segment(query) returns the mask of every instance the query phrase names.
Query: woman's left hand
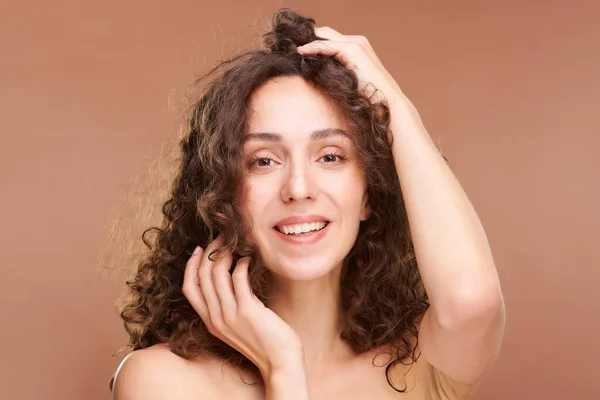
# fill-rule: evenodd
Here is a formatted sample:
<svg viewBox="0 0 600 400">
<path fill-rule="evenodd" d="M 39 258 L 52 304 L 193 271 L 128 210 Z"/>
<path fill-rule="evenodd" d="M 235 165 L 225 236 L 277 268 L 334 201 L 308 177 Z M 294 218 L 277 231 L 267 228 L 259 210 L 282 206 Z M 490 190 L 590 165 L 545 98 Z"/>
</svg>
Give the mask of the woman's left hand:
<svg viewBox="0 0 600 400">
<path fill-rule="evenodd" d="M 320 54 L 334 57 L 349 69 L 355 72 L 359 79 L 361 86 L 368 96 L 374 94 L 370 84 L 380 91 L 375 93 L 373 101 L 380 101 L 385 98 L 390 106 L 398 101 L 409 101 L 402 92 L 399 86 L 390 74 L 386 70 L 374 51 L 366 37 L 358 35 L 344 35 L 329 27 L 315 27 L 315 33 L 318 37 L 327 40 L 317 40 L 302 46 L 298 46 L 298 52 L 303 55 L 313 55 Z"/>
</svg>

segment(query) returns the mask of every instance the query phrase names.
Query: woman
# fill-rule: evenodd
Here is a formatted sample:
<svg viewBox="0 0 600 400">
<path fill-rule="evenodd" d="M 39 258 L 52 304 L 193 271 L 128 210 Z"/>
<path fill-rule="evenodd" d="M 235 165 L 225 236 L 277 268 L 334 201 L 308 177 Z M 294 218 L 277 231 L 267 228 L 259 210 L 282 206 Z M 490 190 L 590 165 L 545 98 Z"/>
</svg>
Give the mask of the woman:
<svg viewBox="0 0 600 400">
<path fill-rule="evenodd" d="M 365 37 L 341 34 L 330 28 L 315 28 L 314 21 L 286 9 L 275 14 L 273 31 L 265 35 L 266 50 L 250 52 L 222 64 L 191 112 L 187 136 L 182 140 L 182 163 L 170 199 L 163 207 L 165 222 L 130 285 L 133 296 L 122 312 L 134 351 L 121 363 L 113 386 L 115 400 L 202 399 L 394 399 L 467 399 L 497 355 L 503 333 L 504 307 L 498 277 L 483 228 L 469 201 L 424 128 L 416 110 L 379 61 Z"/>
</svg>

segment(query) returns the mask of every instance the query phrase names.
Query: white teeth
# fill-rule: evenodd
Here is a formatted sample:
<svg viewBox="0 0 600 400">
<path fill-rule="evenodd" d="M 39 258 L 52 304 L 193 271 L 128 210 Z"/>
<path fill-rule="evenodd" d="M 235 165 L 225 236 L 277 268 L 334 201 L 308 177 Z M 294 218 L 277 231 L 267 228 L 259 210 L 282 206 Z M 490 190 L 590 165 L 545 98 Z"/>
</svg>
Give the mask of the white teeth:
<svg viewBox="0 0 600 400">
<path fill-rule="evenodd" d="M 293 225 L 283 226 L 279 227 L 280 231 L 287 235 L 292 234 L 296 234 L 305 233 L 313 231 L 317 231 L 322 229 L 326 226 L 327 222 L 314 222 L 312 223 L 305 223 Z"/>
</svg>

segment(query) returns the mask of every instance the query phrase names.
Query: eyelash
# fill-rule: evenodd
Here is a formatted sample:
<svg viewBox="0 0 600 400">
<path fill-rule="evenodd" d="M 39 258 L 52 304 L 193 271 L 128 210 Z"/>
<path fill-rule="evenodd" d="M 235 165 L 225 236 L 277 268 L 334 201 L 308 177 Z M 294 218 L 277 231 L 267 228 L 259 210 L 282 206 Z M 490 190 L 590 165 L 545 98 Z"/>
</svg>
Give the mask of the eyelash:
<svg viewBox="0 0 600 400">
<path fill-rule="evenodd" d="M 251 167 L 255 167 L 261 169 L 265 169 L 271 167 L 269 166 L 260 166 L 256 165 L 258 161 L 263 160 L 268 160 L 273 161 L 272 157 L 266 156 L 261 156 L 259 155 L 249 162 L 249 166 Z M 318 159 L 321 159 L 325 157 L 335 157 L 339 160 L 336 162 L 326 162 L 327 164 L 336 163 L 340 163 L 346 160 L 346 157 L 339 153 L 335 151 L 332 151 L 325 154 Z"/>
</svg>

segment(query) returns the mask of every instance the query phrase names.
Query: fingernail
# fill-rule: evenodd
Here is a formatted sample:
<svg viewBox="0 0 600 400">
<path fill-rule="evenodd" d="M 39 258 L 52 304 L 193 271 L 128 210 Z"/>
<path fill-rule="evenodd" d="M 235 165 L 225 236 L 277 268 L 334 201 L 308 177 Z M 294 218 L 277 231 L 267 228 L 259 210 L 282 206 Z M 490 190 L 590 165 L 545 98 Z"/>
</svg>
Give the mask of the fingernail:
<svg viewBox="0 0 600 400">
<path fill-rule="evenodd" d="M 197 255 L 199 254 L 201 250 L 200 246 L 198 246 L 194 249 L 193 254 L 193 255 Z"/>
</svg>

